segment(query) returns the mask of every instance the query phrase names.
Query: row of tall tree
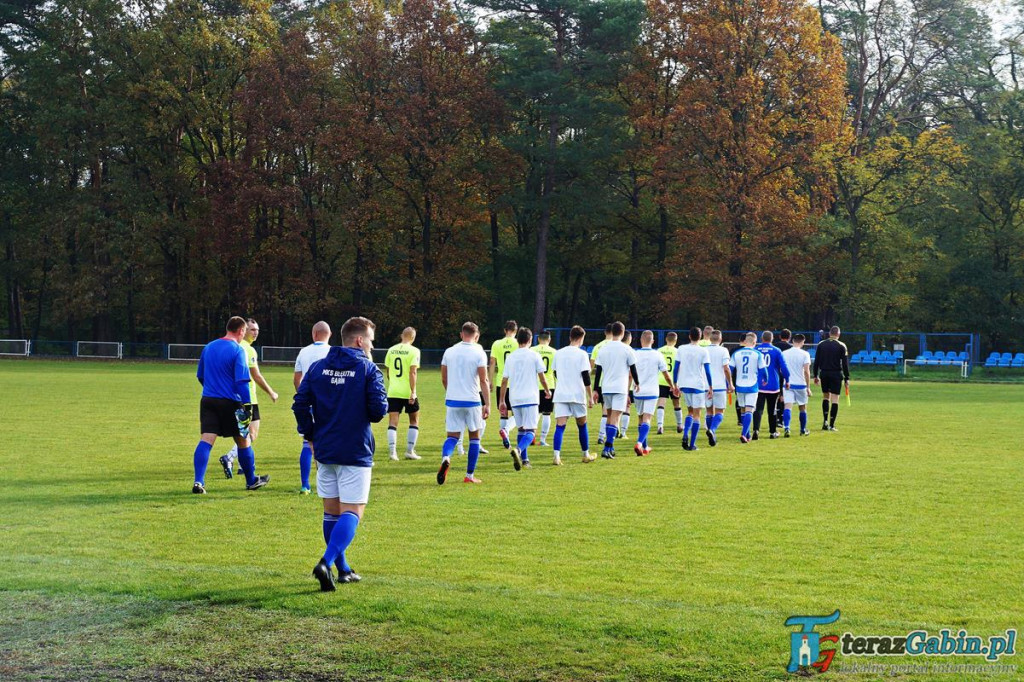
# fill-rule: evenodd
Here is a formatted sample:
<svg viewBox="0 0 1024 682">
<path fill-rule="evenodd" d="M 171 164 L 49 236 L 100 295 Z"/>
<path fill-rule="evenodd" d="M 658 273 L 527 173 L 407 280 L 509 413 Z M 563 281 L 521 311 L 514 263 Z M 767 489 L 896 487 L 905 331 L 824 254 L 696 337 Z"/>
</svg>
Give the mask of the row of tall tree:
<svg viewBox="0 0 1024 682">
<path fill-rule="evenodd" d="M 1024 130 L 1021 126 L 1020 47 L 1016 38 L 994 39 L 988 16 L 970 0 L 430 0 L 292 4 L 255 0 L 64 0 L 0 5 L 0 274 L 5 337 L 198 342 L 217 334 L 228 314 L 253 314 L 276 345 L 304 343 L 311 321 L 369 314 L 385 337 L 412 323 L 428 343 L 443 343 L 463 319 L 477 319 L 493 330 L 509 316 L 538 327 L 623 320 L 634 326 L 678 327 L 707 322 L 731 329 L 767 325 L 816 328 L 836 322 L 860 329 L 978 330 L 1002 346 L 1021 336 L 1021 276 L 1024 272 Z"/>
</svg>

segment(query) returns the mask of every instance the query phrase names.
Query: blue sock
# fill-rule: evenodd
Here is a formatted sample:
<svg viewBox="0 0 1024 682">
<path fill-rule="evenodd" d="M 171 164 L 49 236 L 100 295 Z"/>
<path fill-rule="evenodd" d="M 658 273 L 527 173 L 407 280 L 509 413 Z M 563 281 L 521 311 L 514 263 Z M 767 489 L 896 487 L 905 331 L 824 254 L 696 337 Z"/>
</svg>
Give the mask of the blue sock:
<svg viewBox="0 0 1024 682">
<path fill-rule="evenodd" d="M 195 476 L 194 481 L 204 485 L 205 487 L 205 475 L 208 464 L 210 453 L 212 449 L 212 445 L 201 440 L 196 447 L 194 454 L 194 470 Z"/>
<path fill-rule="evenodd" d="M 784 428 L 788 430 L 790 428 L 791 418 L 791 410 L 787 408 L 788 409 L 784 409 L 783 416 L 783 424 Z"/>
<path fill-rule="evenodd" d="M 517 441 L 517 446 L 520 451 L 521 459 L 524 461 L 528 461 L 528 448 L 533 440 L 533 433 L 528 431 L 520 431 Z"/>
<path fill-rule="evenodd" d="M 749 438 L 753 415 L 749 412 L 744 411 L 742 417 L 742 433 L 745 437 Z"/>
<path fill-rule="evenodd" d="M 334 528 L 339 518 L 337 515 L 329 514 L 325 512 L 323 516 L 323 533 L 325 545 L 329 545 L 330 539 Z"/>
<path fill-rule="evenodd" d="M 589 437 L 588 426 L 586 423 L 579 427 L 579 440 L 582 450 L 585 452 L 589 450 Z"/>
<path fill-rule="evenodd" d="M 807 426 L 807 413 L 805 410 L 799 412 L 799 418 L 801 430 L 806 430 Z"/>
<path fill-rule="evenodd" d="M 467 476 L 472 476 L 475 471 L 480 452 L 480 439 L 470 439 L 467 457 Z"/>
<path fill-rule="evenodd" d="M 717 413 L 713 418 L 711 430 L 717 434 L 717 430 L 724 420 L 724 413 Z"/>
<path fill-rule="evenodd" d="M 606 424 L 606 433 L 605 450 L 612 450 L 614 446 L 614 441 L 617 434 L 617 430 L 616 426 L 611 424 Z"/>
<path fill-rule="evenodd" d="M 354 512 L 346 511 L 339 516 L 332 531 L 323 559 L 327 564 L 336 564 L 340 572 L 347 572 L 351 570 L 345 558 L 345 552 L 355 536 L 356 529 L 359 523 L 359 518 Z"/>
<path fill-rule="evenodd" d="M 687 413 L 684 424 L 683 431 L 683 437 L 685 441 L 688 437 L 693 420 L 692 416 L 688 413 Z"/>
<path fill-rule="evenodd" d="M 442 457 L 451 457 L 455 451 L 459 439 L 452 437 L 448 437 L 445 441 L 442 448 Z"/>
<path fill-rule="evenodd" d="M 705 417 L 705 425 L 708 430 L 712 430 L 712 426 L 714 417 L 710 414 L 706 414 Z"/>
<path fill-rule="evenodd" d="M 695 446 L 697 437 L 699 433 L 700 425 L 699 418 L 694 418 L 691 426 L 690 437 L 690 444 L 691 448 Z"/>
<path fill-rule="evenodd" d="M 310 476 L 312 464 L 313 454 L 308 444 L 304 442 L 300 455 L 299 463 L 300 467 L 301 487 L 305 489 L 310 489 Z"/>
<path fill-rule="evenodd" d="M 638 441 L 645 449 L 647 446 L 647 439 L 650 429 L 650 423 L 641 423 L 638 428 Z"/>
<path fill-rule="evenodd" d="M 243 448 L 239 448 L 238 453 L 238 459 L 239 465 L 245 475 L 247 485 L 251 485 L 256 482 L 254 454 L 253 448 L 250 446 Z"/>
<path fill-rule="evenodd" d="M 556 427 L 553 439 L 553 450 L 559 452 L 561 451 L 563 442 L 564 434 L 567 425 L 556 425 Z"/>
</svg>

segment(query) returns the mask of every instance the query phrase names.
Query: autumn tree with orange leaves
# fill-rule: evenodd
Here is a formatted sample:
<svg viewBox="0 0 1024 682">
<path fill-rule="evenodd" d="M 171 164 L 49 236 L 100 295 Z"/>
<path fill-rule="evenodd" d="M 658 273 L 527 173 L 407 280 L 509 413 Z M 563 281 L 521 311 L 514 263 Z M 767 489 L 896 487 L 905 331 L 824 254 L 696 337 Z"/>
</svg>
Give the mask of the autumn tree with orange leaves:
<svg viewBox="0 0 1024 682">
<path fill-rule="evenodd" d="M 838 41 L 823 30 L 817 11 L 801 0 L 650 0 L 644 47 L 657 70 L 649 71 L 652 96 L 668 104 L 660 115 L 638 119 L 638 126 L 659 126 L 658 133 L 649 136 L 655 171 L 666 191 L 664 200 L 681 218 L 673 233 L 667 264 L 671 284 L 665 298 L 669 308 L 688 308 L 731 329 L 777 320 L 788 304 L 815 295 L 809 248 L 817 217 L 825 210 L 831 191 L 830 167 L 847 134 L 843 124 L 845 67 Z"/>
</svg>

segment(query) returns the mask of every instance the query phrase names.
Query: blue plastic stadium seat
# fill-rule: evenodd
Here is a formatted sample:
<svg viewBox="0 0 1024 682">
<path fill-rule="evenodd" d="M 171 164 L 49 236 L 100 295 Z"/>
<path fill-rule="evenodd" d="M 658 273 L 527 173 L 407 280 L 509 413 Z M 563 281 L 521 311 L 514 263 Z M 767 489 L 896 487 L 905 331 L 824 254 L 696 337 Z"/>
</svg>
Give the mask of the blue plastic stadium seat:
<svg viewBox="0 0 1024 682">
<path fill-rule="evenodd" d="M 860 354 L 855 354 L 850 357 L 849 362 L 852 365 L 857 365 L 861 364 L 861 358 Z"/>
<path fill-rule="evenodd" d="M 926 364 L 933 366 L 937 366 L 942 364 L 943 360 L 937 357 L 932 357 L 927 359 Z"/>
<path fill-rule="evenodd" d="M 992 367 L 998 367 L 999 361 L 997 357 L 988 357 L 983 365 L 987 368 Z"/>
<path fill-rule="evenodd" d="M 904 351 L 898 350 L 893 352 L 893 357 L 899 359 L 903 359 L 904 355 Z"/>
<path fill-rule="evenodd" d="M 933 357 L 939 360 L 943 360 L 946 356 L 944 352 L 942 351 L 935 351 L 933 355 Z"/>
<path fill-rule="evenodd" d="M 924 364 L 926 364 L 928 358 L 922 355 L 917 355 L 914 360 L 914 363 L 919 365 Z"/>
<path fill-rule="evenodd" d="M 992 351 L 994 352 L 991 352 L 987 359 L 987 360 L 991 360 L 994 359 L 998 361 L 999 357 L 1000 357 L 1000 353 L 996 351 Z"/>
<path fill-rule="evenodd" d="M 926 350 L 921 353 L 921 357 L 928 358 L 934 357 L 933 356 L 933 355 L 932 351 L 931 351 Z"/>
<path fill-rule="evenodd" d="M 876 358 L 869 354 L 865 354 L 861 356 L 861 364 L 875 364 Z"/>
<path fill-rule="evenodd" d="M 1024 353 L 1016 353 L 1013 357 L 1012 359 L 1015 360 L 1024 360 Z"/>
<path fill-rule="evenodd" d="M 1011 363 L 1011 367 L 1016 368 L 1024 367 L 1024 359 L 1018 360 L 1019 359 L 1014 359 Z"/>
<path fill-rule="evenodd" d="M 999 367 L 1003 368 L 1008 367 L 1010 367 L 1012 361 L 1001 357 L 999 361 Z"/>
<path fill-rule="evenodd" d="M 1005 361 L 1009 362 L 1012 361 L 1013 357 L 1012 353 L 1005 352 L 1000 355 L 1000 361 Z"/>
<path fill-rule="evenodd" d="M 969 354 L 965 351 L 961 351 L 958 355 L 957 357 L 958 361 L 963 362 L 969 361 Z"/>
</svg>

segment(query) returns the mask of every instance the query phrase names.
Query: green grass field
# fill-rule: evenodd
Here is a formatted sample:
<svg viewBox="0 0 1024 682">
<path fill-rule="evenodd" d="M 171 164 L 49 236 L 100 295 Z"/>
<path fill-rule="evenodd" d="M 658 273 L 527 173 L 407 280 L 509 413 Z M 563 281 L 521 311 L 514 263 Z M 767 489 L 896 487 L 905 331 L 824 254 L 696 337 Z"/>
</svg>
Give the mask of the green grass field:
<svg viewBox="0 0 1024 682">
<path fill-rule="evenodd" d="M 514 472 L 491 420 L 477 487 L 453 475 L 443 488 L 433 482 L 443 438 L 443 404 L 438 373 L 425 370 L 420 381 L 424 415 L 418 462 L 388 462 L 382 424 L 370 506 L 348 557 L 364 581 L 323 595 L 309 572 L 322 551 L 320 502 L 297 494 L 299 442 L 290 410 L 291 368 L 263 368 L 283 398 L 275 406 L 262 394 L 263 429 L 256 445 L 258 469 L 273 476 L 266 490 L 246 493 L 240 479 L 225 481 L 215 460 L 228 444 L 216 445 L 204 497 L 190 494 L 199 396 L 193 365 L 12 361 L 0 363 L 0 680 L 164 680 L 588 679 L 787 680 L 789 615 L 843 613 L 824 633 L 893 634 L 949 628 L 986 636 L 1023 625 L 1024 469 L 1019 433 L 1024 413 L 1024 386 L 920 383 L 854 383 L 853 408 L 841 407 L 838 434 L 820 433 L 820 402 L 811 400 L 812 436 L 739 445 L 734 421 L 727 418 L 720 447 L 684 453 L 675 434 L 652 438 L 653 454 L 641 460 L 623 446 L 614 462 L 579 463 L 575 427 L 568 429 L 562 468 L 550 467 L 550 448 L 533 451 L 534 470 Z M 911 662 L 906 659 L 856 659 L 837 655 L 834 664 Z M 914 675 L 905 679 L 972 679 L 971 675 Z M 876 679 L 878 675 L 845 675 L 832 671 L 822 679 Z M 981 658 L 954 658 L 944 662 L 985 663 Z"/>
</svg>

